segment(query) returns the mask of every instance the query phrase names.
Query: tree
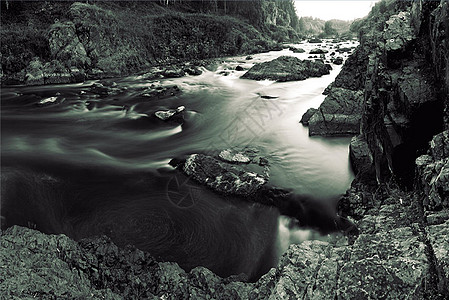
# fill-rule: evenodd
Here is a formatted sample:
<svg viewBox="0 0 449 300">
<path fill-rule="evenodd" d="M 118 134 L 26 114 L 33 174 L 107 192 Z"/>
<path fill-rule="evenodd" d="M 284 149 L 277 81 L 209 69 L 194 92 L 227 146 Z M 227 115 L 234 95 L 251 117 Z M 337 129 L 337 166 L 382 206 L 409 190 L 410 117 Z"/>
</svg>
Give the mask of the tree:
<svg viewBox="0 0 449 300">
<path fill-rule="evenodd" d="M 325 23 L 324 30 L 324 35 L 327 36 L 333 36 L 337 35 L 337 31 L 332 27 L 332 23 L 330 21 L 326 21 Z"/>
</svg>

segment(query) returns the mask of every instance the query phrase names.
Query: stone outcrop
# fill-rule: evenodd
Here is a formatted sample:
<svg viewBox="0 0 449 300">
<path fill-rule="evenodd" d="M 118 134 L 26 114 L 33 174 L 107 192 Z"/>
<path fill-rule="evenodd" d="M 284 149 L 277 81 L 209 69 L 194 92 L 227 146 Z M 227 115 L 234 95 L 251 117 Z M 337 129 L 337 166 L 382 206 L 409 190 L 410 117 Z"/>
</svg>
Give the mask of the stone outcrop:
<svg viewBox="0 0 449 300">
<path fill-rule="evenodd" d="M 332 68 L 330 65 L 317 61 L 301 60 L 295 57 L 286 56 L 282 56 L 271 61 L 258 64 L 252 67 L 249 71 L 244 74 L 241 78 L 257 80 L 264 80 L 266 79 L 280 81 L 285 81 L 304 80 L 310 77 L 319 77 L 323 75 L 329 74 Z"/>
<path fill-rule="evenodd" d="M 316 135 L 327 136 L 351 134 L 355 134 L 359 133 L 359 126 L 361 117 L 363 97 L 363 93 L 360 91 L 354 91 L 342 88 L 332 88 L 322 104 L 309 120 L 309 135 Z"/>
<path fill-rule="evenodd" d="M 191 154 L 185 161 L 182 167 L 184 173 L 199 182 L 206 185 L 215 191 L 220 193 L 237 195 L 242 196 L 247 196 L 256 193 L 267 181 L 266 177 L 255 172 L 247 171 L 241 167 L 222 162 L 210 156 L 202 154 Z M 229 156 L 223 155 L 227 158 Z"/>
</svg>

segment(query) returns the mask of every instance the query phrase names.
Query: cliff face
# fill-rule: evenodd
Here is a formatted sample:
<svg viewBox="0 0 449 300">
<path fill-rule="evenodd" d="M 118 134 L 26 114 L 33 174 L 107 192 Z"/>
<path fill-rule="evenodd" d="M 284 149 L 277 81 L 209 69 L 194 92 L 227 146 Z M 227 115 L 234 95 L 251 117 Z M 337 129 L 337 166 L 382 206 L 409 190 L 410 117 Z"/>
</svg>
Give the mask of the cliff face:
<svg viewBox="0 0 449 300">
<path fill-rule="evenodd" d="M 364 80 L 363 86 L 364 90 L 363 110 L 358 143 L 363 140 L 369 145 L 377 181 L 381 181 L 394 174 L 404 186 L 411 187 L 414 182 L 415 161 L 418 156 L 427 153 L 432 137 L 447 128 L 448 100 L 448 58 L 449 54 L 448 23 L 448 1 L 431 1 L 427 2 L 415 1 L 406 6 L 390 3 L 391 15 L 385 23 L 368 20 L 365 28 L 382 28 L 381 33 L 372 30 L 362 36 L 360 50 L 367 53 L 364 72 L 357 72 Z M 356 165 L 356 170 L 362 167 Z M 352 146 L 356 147 L 355 140 Z"/>
</svg>

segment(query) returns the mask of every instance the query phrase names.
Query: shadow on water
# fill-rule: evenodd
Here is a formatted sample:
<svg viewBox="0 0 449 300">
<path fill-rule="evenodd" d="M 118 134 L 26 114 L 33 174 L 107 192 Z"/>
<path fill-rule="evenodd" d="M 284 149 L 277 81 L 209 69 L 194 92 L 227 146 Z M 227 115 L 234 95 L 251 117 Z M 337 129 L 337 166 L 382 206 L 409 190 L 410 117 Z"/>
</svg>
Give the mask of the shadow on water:
<svg viewBox="0 0 449 300">
<path fill-rule="evenodd" d="M 26 170 L 21 168 L 2 168 L 2 199 L 7 199 L 2 205 L 3 227 L 8 227 L 15 224 L 32 227 L 46 233 L 64 233 L 77 240 L 87 237 L 104 234 L 110 237 L 119 246 L 130 244 L 150 253 L 160 261 L 177 261 L 183 269 L 189 270 L 197 266 L 205 266 L 221 276 L 244 273 L 248 275 L 250 280 L 255 280 L 276 264 L 277 260 L 276 245 L 278 214 L 277 209 L 217 195 L 208 190 L 198 186 L 179 173 L 160 175 L 145 173 L 122 173 L 110 170 L 69 169 L 68 166 L 51 168 L 50 172 Z"/>
</svg>

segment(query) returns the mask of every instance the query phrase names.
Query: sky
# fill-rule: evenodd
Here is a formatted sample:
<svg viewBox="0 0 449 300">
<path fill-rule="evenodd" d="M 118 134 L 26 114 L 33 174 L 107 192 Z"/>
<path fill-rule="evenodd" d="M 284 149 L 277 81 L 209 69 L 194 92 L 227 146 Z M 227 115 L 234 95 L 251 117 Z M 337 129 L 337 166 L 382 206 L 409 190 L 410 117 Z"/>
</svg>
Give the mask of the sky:
<svg viewBox="0 0 449 300">
<path fill-rule="evenodd" d="M 299 16 L 311 16 L 326 20 L 334 19 L 347 20 L 351 20 L 363 17 L 367 15 L 377 0 L 357 0 L 347 1 L 335 0 L 331 1 L 327 0 L 317 0 L 313 1 L 307 0 L 295 0 L 296 11 Z"/>
</svg>

